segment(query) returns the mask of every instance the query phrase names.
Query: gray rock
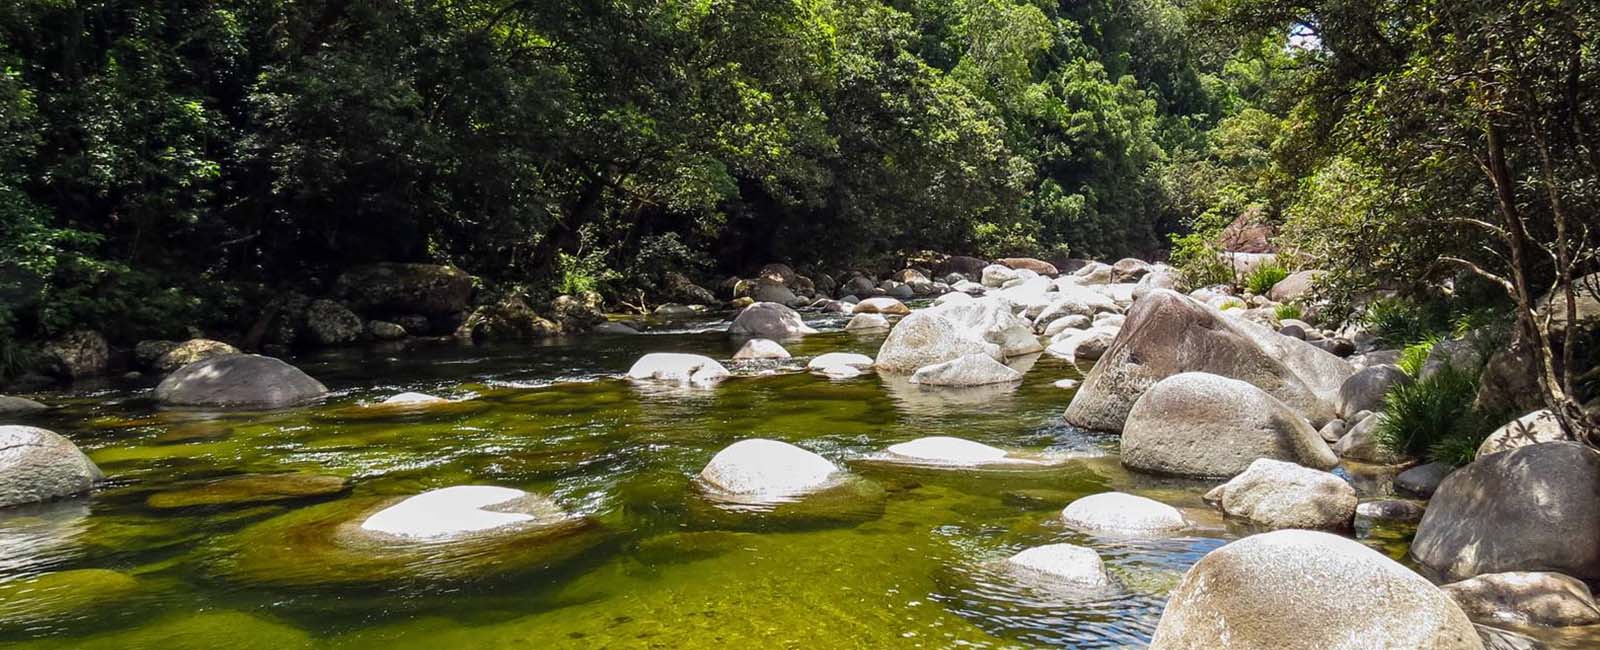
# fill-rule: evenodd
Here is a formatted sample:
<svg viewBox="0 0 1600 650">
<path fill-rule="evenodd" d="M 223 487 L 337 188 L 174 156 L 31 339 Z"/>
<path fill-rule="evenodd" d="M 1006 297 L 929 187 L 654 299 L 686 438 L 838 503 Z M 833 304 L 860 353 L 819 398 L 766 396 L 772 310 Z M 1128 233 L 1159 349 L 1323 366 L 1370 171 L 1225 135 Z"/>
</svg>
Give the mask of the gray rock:
<svg viewBox="0 0 1600 650">
<path fill-rule="evenodd" d="M 278 359 L 259 355 L 238 354 L 212 357 L 183 366 L 166 377 L 155 389 L 156 399 L 163 404 L 174 406 L 255 408 L 276 408 L 303 403 L 324 396 L 328 391 L 325 386 L 298 369 Z"/>
<path fill-rule="evenodd" d="M 765 439 L 753 438 L 738 441 L 718 452 L 700 473 L 701 480 L 716 492 L 752 500 L 779 500 L 795 497 L 824 488 L 834 481 L 840 469 L 822 456 L 788 443 Z"/>
<path fill-rule="evenodd" d="M 1529 445 L 1557 441 L 1566 439 L 1566 435 L 1555 415 L 1547 409 L 1541 409 L 1526 414 L 1502 426 L 1489 434 L 1477 450 L 1476 457 L 1481 458 L 1490 454 L 1501 452 Z"/>
<path fill-rule="evenodd" d="M 1364 410 L 1381 410 L 1387 393 L 1394 387 L 1413 383 L 1413 379 L 1397 366 L 1389 365 L 1379 365 L 1365 368 L 1356 372 L 1341 385 L 1338 396 L 1338 411 L 1341 416 L 1349 416 Z"/>
<path fill-rule="evenodd" d="M 310 302 L 304 316 L 307 335 L 312 343 L 325 346 L 340 345 L 352 342 L 359 338 L 364 329 L 361 318 L 340 303 L 330 300 L 321 299 Z"/>
<path fill-rule="evenodd" d="M 1001 264 L 1017 270 L 1026 270 L 1042 276 L 1051 277 L 1058 275 L 1058 270 L 1053 264 L 1035 258 L 1021 257 L 1003 258 L 996 260 L 996 264 Z"/>
<path fill-rule="evenodd" d="M 1425 513 L 1425 506 L 1421 502 L 1401 499 L 1381 499 L 1361 503 L 1356 508 L 1355 514 L 1359 517 L 1369 519 L 1410 522 L 1419 521 Z"/>
<path fill-rule="evenodd" d="M 1485 573 L 1533 570 L 1553 570 L 1586 580 L 1600 579 L 1600 538 L 1600 452 L 1574 442 L 1551 442 L 1485 456 L 1447 476 L 1436 491 L 1419 526 L 1411 549 L 1412 555 L 1446 579 L 1457 580 Z"/>
<path fill-rule="evenodd" d="M 1318 432 L 1320 437 L 1326 442 L 1330 444 L 1335 443 L 1348 433 L 1349 427 L 1345 420 L 1339 419 L 1328 421 Z"/>
<path fill-rule="evenodd" d="M 1544 407 L 1540 398 L 1541 391 L 1538 381 L 1537 361 L 1531 345 L 1517 341 L 1508 346 L 1503 346 L 1491 355 L 1480 376 L 1479 388 L 1474 405 L 1484 413 L 1527 413 Z"/>
<path fill-rule="evenodd" d="M 1179 510 L 1169 505 L 1144 497 L 1118 492 L 1106 492 L 1079 498 L 1062 510 L 1062 521 L 1070 527 L 1082 530 L 1119 532 L 1124 533 L 1149 533 L 1179 530 L 1187 527 L 1189 523 Z"/>
<path fill-rule="evenodd" d="M 759 281 L 749 295 L 758 304 L 765 303 L 785 305 L 792 305 L 803 301 L 789 288 L 780 284 L 770 284 Z"/>
<path fill-rule="evenodd" d="M 1147 262 L 1134 258 L 1124 258 L 1112 264 L 1114 281 L 1118 283 L 1137 282 L 1151 271 L 1151 265 Z"/>
<path fill-rule="evenodd" d="M 31 399 L 12 396 L 0 395 L 0 415 L 14 416 L 27 414 L 45 410 L 49 407 Z"/>
<path fill-rule="evenodd" d="M 981 284 L 986 287 L 998 288 L 1004 285 L 1008 282 L 1018 279 L 1018 275 L 1016 271 L 1006 266 L 999 264 L 993 264 L 984 268 L 981 274 Z"/>
<path fill-rule="evenodd" d="M 1333 450 L 1339 457 L 1372 463 L 1391 465 L 1404 463 L 1407 459 L 1403 454 L 1387 448 L 1380 444 L 1375 432 L 1384 420 L 1384 416 L 1376 415 L 1361 419 L 1346 435 L 1333 445 Z"/>
<path fill-rule="evenodd" d="M 881 372 L 909 374 L 923 367 L 945 362 L 975 353 L 982 354 L 998 361 L 1003 359 L 999 346 L 984 340 L 969 328 L 943 317 L 940 313 L 929 310 L 912 313 L 897 323 L 879 349 L 876 365 Z"/>
<path fill-rule="evenodd" d="M 1182 373 L 1159 381 L 1141 396 L 1129 413 L 1121 440 L 1121 461 L 1129 468 L 1162 474 L 1196 477 L 1232 477 L 1244 471 L 1259 458 L 1282 460 L 1320 469 L 1331 469 L 1338 460 L 1307 421 L 1271 395 L 1245 382 L 1204 373 Z"/>
<path fill-rule="evenodd" d="M 1481 575 L 1470 579 L 1441 586 L 1443 590 L 1461 607 L 1468 617 L 1477 622 L 1494 625 L 1545 627 L 1562 627 L 1600 624 L 1600 608 L 1587 585 L 1569 576 L 1552 572 L 1506 572 Z"/>
<path fill-rule="evenodd" d="M 736 360 L 781 359 L 790 358 L 790 353 L 779 344 L 769 339 L 756 338 L 749 340 L 731 357 Z"/>
<path fill-rule="evenodd" d="M 1437 462 L 1431 462 L 1410 468 L 1398 474 L 1394 481 L 1395 488 L 1399 492 L 1421 498 L 1431 498 L 1440 484 L 1455 468 L 1448 464 Z"/>
<path fill-rule="evenodd" d="M 688 386 L 711 386 L 731 376 L 724 366 L 712 359 L 701 355 L 677 353 L 649 353 L 637 360 L 627 373 L 628 379 L 672 383 Z"/>
<path fill-rule="evenodd" d="M 1267 292 L 1266 296 L 1276 302 L 1287 302 L 1305 297 L 1324 272 L 1315 270 L 1305 270 L 1293 273 L 1278 282 Z"/>
<path fill-rule="evenodd" d="M 1207 494 L 1205 500 L 1218 504 L 1225 514 L 1245 519 L 1255 524 L 1273 529 L 1288 528 L 1338 530 L 1348 528 L 1355 514 L 1358 500 L 1354 488 L 1348 483 L 1331 473 L 1307 468 L 1293 463 L 1261 458 L 1251 463 L 1245 471 Z"/>
<path fill-rule="evenodd" d="M 772 302 L 757 302 L 744 309 L 734 319 L 728 330 L 729 334 L 776 339 L 787 339 L 809 334 L 813 334 L 817 331 L 806 325 L 798 312 L 788 306 Z"/>
<path fill-rule="evenodd" d="M 982 259 L 968 256 L 955 255 L 947 258 L 938 264 L 935 270 L 936 274 L 947 277 L 952 274 L 961 274 L 964 279 L 981 275 L 983 270 L 990 263 Z"/>
<path fill-rule="evenodd" d="M 873 314 L 904 315 L 909 314 L 911 310 L 898 299 L 886 296 L 864 299 L 853 306 L 852 313 L 857 314 Z"/>
<path fill-rule="evenodd" d="M 138 366 L 144 368 L 150 368 L 165 354 L 179 345 L 177 341 L 159 340 L 146 340 L 136 343 L 134 350 L 134 359 Z"/>
<path fill-rule="evenodd" d="M 920 368 L 911 376 L 910 381 L 917 384 L 944 386 L 976 386 L 1020 381 L 1024 377 L 1022 373 L 1003 364 L 984 354 L 969 354 L 956 359 Z"/>
<path fill-rule="evenodd" d="M 1062 585 L 1078 588 L 1104 588 L 1112 586 L 1113 582 L 1107 573 L 1099 556 L 1094 550 L 1085 547 L 1060 543 L 1026 549 L 1006 559 L 1005 567 L 1022 580 L 1042 586 Z"/>
<path fill-rule="evenodd" d="M 844 328 L 847 331 L 858 331 L 888 329 L 890 325 L 886 318 L 882 315 L 877 313 L 861 313 L 854 315 Z"/>
<path fill-rule="evenodd" d="M 1067 315 L 1051 320 L 1043 329 L 1043 335 L 1053 338 L 1068 329 L 1079 330 L 1086 330 L 1092 326 L 1092 322 L 1088 316 L 1073 314 L 1075 315 Z"/>
<path fill-rule="evenodd" d="M 590 331 L 595 334 L 618 335 L 635 335 L 639 334 L 637 329 L 624 323 L 614 322 L 606 322 L 595 325 Z"/>
<path fill-rule="evenodd" d="M 401 325 L 386 321 L 374 320 L 368 322 L 366 326 L 366 330 L 374 339 L 382 341 L 389 341 L 402 339 L 407 336 L 407 331 Z"/>
<path fill-rule="evenodd" d="M 1257 325 L 1233 319 L 1192 299 L 1170 291 L 1156 289 L 1135 303 L 1118 337 L 1087 377 L 1066 411 L 1065 420 L 1083 428 L 1119 432 L 1134 402 L 1149 386 L 1166 377 L 1184 372 L 1205 372 L 1244 381 L 1261 388 L 1320 426 L 1336 416 L 1337 389 L 1355 370 L 1350 364 L 1302 342 L 1276 333 Z"/>
<path fill-rule="evenodd" d="M 104 476 L 97 466 L 72 443 L 56 433 L 36 427 L 9 425 L 0 427 L 0 508 L 54 499 L 88 492 Z"/>
<path fill-rule="evenodd" d="M 1281 530 L 1247 537 L 1211 551 L 1189 570 L 1171 596 L 1154 633 L 1150 650 L 1251 649 L 1294 650 L 1350 649 L 1375 647 L 1440 650 L 1481 650 L 1482 644 L 1467 616 L 1442 591 L 1406 567 L 1357 542 L 1333 534 L 1301 530 Z"/>
</svg>

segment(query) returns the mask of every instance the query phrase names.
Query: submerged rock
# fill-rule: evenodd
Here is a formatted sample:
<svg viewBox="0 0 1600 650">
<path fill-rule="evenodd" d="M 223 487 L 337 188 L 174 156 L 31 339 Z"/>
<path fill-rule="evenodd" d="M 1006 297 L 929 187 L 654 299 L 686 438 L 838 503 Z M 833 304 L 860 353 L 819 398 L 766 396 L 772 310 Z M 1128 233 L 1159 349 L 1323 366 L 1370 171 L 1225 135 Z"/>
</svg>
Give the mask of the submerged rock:
<svg viewBox="0 0 1600 650">
<path fill-rule="evenodd" d="M 1071 544 L 1059 543 L 1025 549 L 1006 559 L 1004 564 L 1008 570 L 1022 580 L 1037 586 L 1100 589 L 1111 587 L 1114 583 L 1105 570 L 1102 560 L 1094 550 Z"/>
<path fill-rule="evenodd" d="M 1468 617 L 1444 593 L 1416 573 L 1353 540 L 1326 533 L 1300 530 L 1284 530 L 1250 536 L 1211 551 L 1190 569 L 1171 596 L 1150 643 L 1151 650 L 1192 650 L 1218 648 L 1291 650 L 1326 650 L 1332 648 L 1426 648 L 1432 650 L 1481 650 L 1482 644 Z"/>
<path fill-rule="evenodd" d="M 1204 372 L 1250 383 L 1277 398 L 1318 426 L 1336 417 L 1337 390 L 1355 369 L 1347 362 L 1307 344 L 1255 324 L 1231 318 L 1191 298 L 1166 290 L 1153 290 L 1135 303 L 1120 334 L 1086 378 L 1066 411 L 1065 420 L 1083 428 L 1120 432 L 1134 403 L 1143 392 L 1161 379 L 1185 372 Z"/>
<path fill-rule="evenodd" d="M 492 486 L 456 486 L 404 498 L 349 498 L 299 509 L 249 526 L 215 543 L 211 571 L 230 581 L 275 587 L 384 586 L 449 583 L 515 576 L 560 565 L 604 540 L 600 528 L 585 518 L 565 513 L 545 496 Z"/>
<path fill-rule="evenodd" d="M 26 414 L 46 410 L 48 406 L 33 400 L 19 397 L 0 395 L 0 415 L 15 415 Z"/>
<path fill-rule="evenodd" d="M 807 368 L 811 370 L 823 370 L 838 367 L 849 367 L 857 369 L 871 368 L 874 364 L 874 360 L 870 357 L 862 354 L 837 352 L 831 352 L 816 356 L 808 362 Z"/>
<path fill-rule="evenodd" d="M 1135 403 L 1127 416 L 1121 440 L 1121 462 L 1132 469 L 1179 476 L 1228 478 L 1243 472 L 1257 459 L 1265 458 L 1288 461 L 1320 469 L 1332 469 L 1338 462 L 1326 443 L 1304 418 L 1270 394 L 1246 382 L 1196 371 L 1169 376 L 1148 389 Z"/>
<path fill-rule="evenodd" d="M 276 408 L 299 404 L 324 396 L 328 391 L 325 386 L 298 369 L 278 359 L 264 356 L 240 354 L 212 357 L 184 366 L 166 377 L 155 389 L 156 398 L 165 405 L 207 407 Z"/>
<path fill-rule="evenodd" d="M 0 508 L 54 499 L 88 492 L 103 476 L 99 468 L 68 439 L 45 429 L 28 426 L 9 425 L 0 427 Z"/>
<path fill-rule="evenodd" d="M 1438 487 L 1417 530 L 1410 552 L 1416 559 L 1451 581 L 1486 573 L 1532 570 L 1553 570 L 1585 580 L 1600 580 L 1600 539 L 1600 452 L 1574 442 L 1552 442 L 1491 454 L 1449 474 Z"/>
<path fill-rule="evenodd" d="M 985 355 L 979 354 L 971 354 L 953 360 L 920 368 L 909 378 L 912 383 L 941 386 L 975 386 L 1020 381 L 1024 374 Z"/>
<path fill-rule="evenodd" d="M 1030 463 L 1034 462 L 1027 459 L 1012 457 L 1006 450 L 960 438 L 941 436 L 920 438 L 888 447 L 886 460 L 928 465 L 960 467 L 977 467 L 987 465 Z"/>
<path fill-rule="evenodd" d="M 145 501 L 149 507 L 157 509 L 171 509 L 204 506 L 239 505 L 283 501 L 334 495 L 347 491 L 350 482 L 343 477 L 311 474 L 285 473 L 247 475 L 225 478 L 192 488 L 161 492 L 151 496 Z"/>
<path fill-rule="evenodd" d="M 1189 523 L 1182 513 L 1172 506 L 1144 497 L 1118 492 L 1106 492 L 1088 496 L 1075 500 L 1062 511 L 1062 519 L 1069 526 L 1083 530 L 1131 533 L 1147 533 L 1177 530 L 1187 527 Z"/>
<path fill-rule="evenodd" d="M 740 312 L 734 319 L 728 330 L 729 334 L 776 339 L 785 339 L 816 333 L 814 329 L 806 325 L 798 312 L 784 304 L 773 302 L 756 302 Z"/>
<path fill-rule="evenodd" d="M 1205 500 L 1218 504 L 1225 514 L 1242 518 L 1263 527 L 1338 530 L 1350 527 L 1357 507 L 1357 494 L 1351 485 L 1333 474 L 1304 467 L 1296 464 L 1264 458 L 1252 462 L 1247 470 L 1207 494 Z"/>
<path fill-rule="evenodd" d="M 724 366 L 712 359 L 701 355 L 678 353 L 649 353 L 639 359 L 630 369 L 627 375 L 631 380 L 654 381 L 696 386 L 708 386 L 713 385 L 731 376 Z"/>
<path fill-rule="evenodd" d="M 790 358 L 790 353 L 776 342 L 769 339 L 758 338 L 747 341 L 732 357 L 736 360 L 781 359 Z"/>
<path fill-rule="evenodd" d="M 1544 627 L 1562 627 L 1600 624 L 1600 608 L 1587 585 L 1572 577 L 1552 572 L 1508 572 L 1481 575 L 1467 580 L 1444 585 L 1442 589 L 1459 605 L 1472 620 L 1485 624 Z"/>
<path fill-rule="evenodd" d="M 427 394 L 416 392 L 404 392 L 384 399 L 380 404 L 387 405 L 408 405 L 445 403 L 450 400 Z"/>
<path fill-rule="evenodd" d="M 127 607 L 127 600 L 141 589 L 138 580 L 123 573 L 104 569 L 74 569 L 0 582 L 0 627 L 10 628 L 41 624 L 65 618 L 78 618 L 105 613 Z"/>
<path fill-rule="evenodd" d="M 839 468 L 822 456 L 788 443 L 758 438 L 739 441 L 718 452 L 700 473 L 701 480 L 715 492 L 728 496 L 759 501 L 791 499 L 827 487 L 838 478 Z"/>
</svg>

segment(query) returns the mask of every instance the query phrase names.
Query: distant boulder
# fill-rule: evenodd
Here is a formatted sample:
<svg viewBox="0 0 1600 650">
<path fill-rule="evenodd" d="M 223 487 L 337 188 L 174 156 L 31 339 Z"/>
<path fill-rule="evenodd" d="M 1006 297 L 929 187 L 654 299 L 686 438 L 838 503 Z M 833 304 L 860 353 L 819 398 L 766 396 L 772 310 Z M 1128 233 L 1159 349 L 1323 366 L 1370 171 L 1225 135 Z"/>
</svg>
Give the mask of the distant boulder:
<svg viewBox="0 0 1600 650">
<path fill-rule="evenodd" d="M 798 312 L 788 306 L 771 302 L 758 302 L 746 308 L 737 315 L 728 329 L 729 334 L 776 339 L 786 339 L 816 333 L 816 330 L 806 325 Z"/>
<path fill-rule="evenodd" d="M 628 379 L 672 383 L 688 386 L 708 386 L 713 385 L 731 376 L 727 369 L 715 360 L 701 355 L 678 353 L 649 353 L 637 360 L 627 373 Z"/>
<path fill-rule="evenodd" d="M 1053 264 L 1035 258 L 1021 257 L 996 259 L 996 264 L 1001 264 L 1014 269 L 1025 269 L 1046 277 L 1054 277 L 1060 274 Z"/>
<path fill-rule="evenodd" d="M 153 370 L 163 373 L 168 373 L 194 362 L 213 357 L 241 353 L 234 346 L 218 341 L 206 339 L 192 339 L 175 345 L 150 364 Z"/>
<path fill-rule="evenodd" d="M 47 371 L 61 378 L 70 380 L 103 375 L 108 370 L 110 354 L 109 346 L 103 336 L 96 332 L 87 330 L 77 330 L 69 333 L 46 344 L 43 348 L 44 366 Z"/>
<path fill-rule="evenodd" d="M 325 396 L 328 391 L 324 385 L 293 366 L 273 357 L 243 354 L 210 357 L 181 367 L 166 377 L 155 389 L 156 399 L 164 405 L 177 406 L 235 408 L 277 408 L 299 404 Z"/>
</svg>

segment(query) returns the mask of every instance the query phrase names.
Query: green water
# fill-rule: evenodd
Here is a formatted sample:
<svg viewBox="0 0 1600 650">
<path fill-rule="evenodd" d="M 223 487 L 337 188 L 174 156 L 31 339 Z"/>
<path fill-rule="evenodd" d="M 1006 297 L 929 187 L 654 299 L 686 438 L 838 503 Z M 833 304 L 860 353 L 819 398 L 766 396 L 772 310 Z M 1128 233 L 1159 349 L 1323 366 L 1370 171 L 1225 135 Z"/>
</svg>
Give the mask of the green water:
<svg viewBox="0 0 1600 650">
<path fill-rule="evenodd" d="M 478 348 L 439 344 L 346 351 L 293 360 L 337 392 L 322 405 L 267 413 L 199 413 L 156 409 L 145 386 L 121 386 L 50 399 L 64 407 L 28 422 L 56 430 L 82 446 L 110 478 L 92 497 L 0 513 L 0 645 L 18 648 L 337 648 L 341 649 L 568 648 L 1143 648 L 1170 588 L 1200 555 L 1242 534 L 1205 509 L 1198 496 L 1211 484 L 1141 478 L 1119 468 L 1114 438 L 1072 429 L 1058 417 L 1072 394 L 1051 384 L 1078 372 L 1049 357 L 1037 359 L 1019 388 L 932 391 L 874 375 L 836 382 L 797 371 L 805 357 L 829 351 L 874 352 L 882 338 L 832 331 L 787 345 L 799 360 L 779 367 L 732 367 L 738 376 L 709 391 L 639 387 L 616 377 L 647 351 L 699 352 L 726 360 L 740 343 L 708 331 Z M 388 498 L 459 484 L 491 484 L 547 493 L 594 524 L 552 553 L 541 544 L 489 554 L 442 557 L 430 565 L 376 565 L 329 553 L 313 522 L 342 520 Z M 873 494 L 808 512 L 732 513 L 700 498 L 691 479 L 718 449 L 747 436 L 790 441 L 852 468 Z M 989 563 L 1026 547 L 1060 541 L 1092 546 L 1126 589 L 1120 596 L 1081 601 L 1027 591 L 988 569 Z M 1078 496 L 1113 489 L 1145 494 L 1186 509 L 1201 526 L 1186 536 L 1140 539 L 1083 535 L 1052 522 L 1061 507 Z M 894 467 L 867 458 L 889 444 L 929 435 L 955 435 L 998 446 L 1071 457 L 1047 471 L 958 472 Z M 229 494 L 186 507 L 198 489 L 230 476 L 285 471 L 348 478 L 344 492 L 255 503 L 225 503 Z M 362 406 L 407 389 L 471 400 L 435 409 L 389 410 Z M 1384 531 L 1362 536 L 1392 555 L 1403 554 L 1405 534 Z"/>
</svg>

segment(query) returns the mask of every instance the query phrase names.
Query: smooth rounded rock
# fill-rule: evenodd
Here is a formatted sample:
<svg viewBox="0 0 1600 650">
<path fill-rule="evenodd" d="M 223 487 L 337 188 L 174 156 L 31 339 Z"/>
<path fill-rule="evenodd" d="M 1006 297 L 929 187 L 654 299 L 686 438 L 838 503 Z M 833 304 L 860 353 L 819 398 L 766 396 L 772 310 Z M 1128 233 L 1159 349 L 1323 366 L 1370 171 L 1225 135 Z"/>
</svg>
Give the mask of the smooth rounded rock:
<svg viewBox="0 0 1600 650">
<path fill-rule="evenodd" d="M 405 499 L 373 514 L 361 522 L 360 529 L 366 533 L 412 539 L 432 540 L 486 533 L 498 529 L 522 526 L 549 526 L 571 518 L 547 498 L 515 489 L 495 486 L 467 485 L 449 487 L 425 492 Z"/>
<path fill-rule="evenodd" d="M 749 340 L 731 357 L 736 360 L 787 359 L 792 355 L 778 343 L 769 339 L 762 339 L 758 338 Z"/>
<path fill-rule="evenodd" d="M 654 381 L 684 385 L 699 386 L 713 385 L 731 376 L 725 367 L 713 359 L 700 355 L 680 353 L 649 353 L 639 359 L 630 369 L 627 375 L 631 380 Z"/>
<path fill-rule="evenodd" d="M 1326 443 L 1302 416 L 1273 396 L 1246 382 L 1204 373 L 1182 373 L 1161 380 L 1144 393 L 1129 412 L 1121 439 L 1121 460 L 1125 466 L 1142 471 L 1179 476 L 1229 478 L 1246 470 L 1254 460 L 1263 458 L 1287 461 L 1318 469 L 1332 469 L 1338 462 Z"/>
<path fill-rule="evenodd" d="M 700 478 L 717 492 L 736 497 L 763 500 L 792 498 L 824 488 L 831 484 L 840 470 L 836 465 L 819 455 L 791 444 L 767 439 L 746 439 L 735 443 L 718 452 L 700 473 Z"/>
<path fill-rule="evenodd" d="M 1006 450 L 960 438 L 941 436 L 919 438 L 906 442 L 892 445 L 886 450 L 889 455 L 922 464 L 966 467 L 1020 462 L 1020 459 L 1012 459 Z"/>
<path fill-rule="evenodd" d="M 1417 530 L 1410 552 L 1416 559 L 1450 581 L 1487 573 L 1535 570 L 1557 571 L 1584 580 L 1600 580 L 1600 530 L 1600 453 L 1577 442 L 1550 442 L 1491 454 L 1449 474 L 1437 489 Z"/>
<path fill-rule="evenodd" d="M 1242 473 L 1206 494 L 1206 500 L 1218 504 L 1226 515 L 1242 518 L 1263 527 L 1337 530 L 1349 528 L 1358 504 L 1356 492 L 1351 485 L 1333 474 L 1304 467 L 1296 464 L 1263 458 L 1255 461 Z"/>
<path fill-rule="evenodd" d="M 1431 462 L 1407 469 L 1399 473 L 1394 480 L 1395 489 L 1399 492 L 1422 498 L 1430 498 L 1435 492 L 1440 484 L 1456 467 L 1447 464 L 1438 462 Z"/>
<path fill-rule="evenodd" d="M 918 384 L 940 386 L 976 386 L 1020 381 L 1024 377 L 1022 373 L 983 354 L 970 354 L 953 360 L 920 368 L 910 377 L 910 382 Z"/>
<path fill-rule="evenodd" d="M 879 349 L 875 365 L 880 372 L 910 374 L 923 367 L 959 358 L 968 354 L 983 354 L 998 361 L 1003 358 L 999 346 L 984 340 L 966 328 L 931 311 L 918 311 L 902 319 L 891 331 Z"/>
<path fill-rule="evenodd" d="M 1250 536 L 1211 551 L 1189 570 L 1170 598 L 1149 646 L 1152 650 L 1206 650 L 1230 648 L 1240 650 L 1362 650 L 1370 648 L 1449 650 L 1481 650 L 1483 646 L 1471 622 L 1456 604 L 1421 576 L 1358 542 L 1328 533 L 1300 530 L 1284 530 Z"/>
<path fill-rule="evenodd" d="M 1412 384 L 1414 380 L 1396 365 L 1376 365 L 1361 369 L 1344 381 L 1339 390 L 1338 397 L 1338 414 L 1347 417 L 1363 410 L 1382 410 L 1386 394 L 1395 387 Z"/>
<path fill-rule="evenodd" d="M 88 492 L 104 476 L 99 468 L 73 443 L 52 431 L 30 426 L 0 425 L 0 508 L 49 500 Z"/>
<path fill-rule="evenodd" d="M 1441 587 L 1465 612 L 1470 619 L 1484 624 L 1541 627 L 1562 627 L 1600 624 L 1600 607 L 1588 586 L 1574 578 L 1555 572 L 1507 572 L 1481 575 L 1470 579 L 1445 585 Z"/>
<path fill-rule="evenodd" d="M 0 395 L 0 415 L 19 415 L 33 413 L 46 410 L 47 406 L 39 402 L 30 399 L 12 396 Z"/>
<path fill-rule="evenodd" d="M 1332 448 L 1339 457 L 1377 464 L 1394 465 L 1406 462 L 1405 456 L 1381 444 L 1376 433 L 1386 417 L 1381 414 L 1363 418 L 1352 427 Z"/>
<path fill-rule="evenodd" d="M 1480 445 L 1476 454 L 1477 458 L 1529 445 L 1557 441 L 1566 439 L 1566 435 L 1555 415 L 1547 409 L 1541 409 L 1526 414 L 1502 426 L 1490 433 Z"/>
<path fill-rule="evenodd" d="M 847 331 L 859 331 L 889 329 L 890 324 L 883 315 L 875 313 L 860 313 L 853 316 L 847 323 L 844 328 Z"/>
<path fill-rule="evenodd" d="M 435 404 L 448 402 L 449 400 L 428 394 L 416 392 L 404 392 L 389 397 L 381 401 L 380 404 L 387 405 L 404 405 Z"/>
<path fill-rule="evenodd" d="M 1118 492 L 1107 492 L 1088 496 L 1075 500 L 1062 511 L 1062 519 L 1069 526 L 1080 529 L 1129 533 L 1148 533 L 1170 531 L 1185 528 L 1190 524 L 1180 511 L 1169 505 L 1144 497 Z"/>
<path fill-rule="evenodd" d="M 910 309 L 899 300 L 893 297 L 876 297 L 862 300 L 853 307 L 852 314 L 872 314 L 905 315 L 911 313 Z"/>
<path fill-rule="evenodd" d="M 814 329 L 806 325 L 798 312 L 786 305 L 773 302 L 756 302 L 743 310 L 735 317 L 727 332 L 734 335 L 758 337 L 773 339 L 784 339 L 816 333 Z"/>
<path fill-rule="evenodd" d="M 1420 521 L 1425 512 L 1425 506 L 1422 502 L 1402 499 L 1381 499 L 1360 503 L 1356 508 L 1355 512 L 1358 517 L 1367 519 L 1410 522 Z"/>
<path fill-rule="evenodd" d="M 856 353 L 830 352 L 812 358 L 807 364 L 807 369 L 816 370 L 842 366 L 860 369 L 871 368 L 874 364 L 874 360 L 868 356 Z"/>
<path fill-rule="evenodd" d="M 1056 583 L 1074 587 L 1099 588 L 1110 587 L 1113 583 L 1105 570 L 1102 560 L 1094 550 L 1071 544 L 1061 543 L 1029 548 L 1015 554 L 1005 560 L 1006 568 L 1027 582 L 1048 584 Z"/>
<path fill-rule="evenodd" d="M 211 357 L 183 366 L 166 377 L 155 389 L 157 400 L 166 405 L 204 407 L 275 408 L 296 405 L 324 396 L 328 391 L 325 386 L 298 369 L 278 359 L 264 356 L 240 354 Z"/>
</svg>

